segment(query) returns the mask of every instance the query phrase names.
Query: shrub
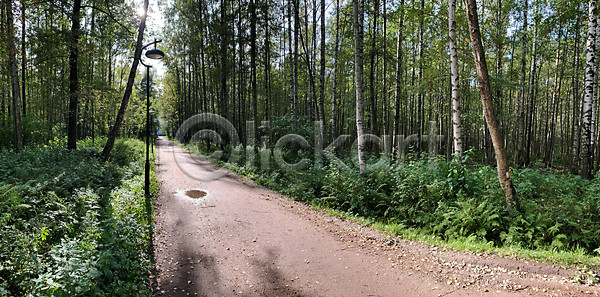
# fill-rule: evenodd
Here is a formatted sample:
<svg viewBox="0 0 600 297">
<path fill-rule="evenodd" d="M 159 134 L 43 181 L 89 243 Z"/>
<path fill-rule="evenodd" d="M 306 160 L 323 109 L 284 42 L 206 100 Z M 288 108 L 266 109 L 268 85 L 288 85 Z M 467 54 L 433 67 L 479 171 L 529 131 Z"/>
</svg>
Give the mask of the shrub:
<svg viewBox="0 0 600 297">
<path fill-rule="evenodd" d="M 101 163 L 98 158 L 102 147 L 96 146 L 106 140 L 80 142 L 78 151 L 64 150 L 64 141 L 58 139 L 46 145 L 31 146 L 19 152 L 8 150 L 0 150 L 0 213 L 0 289 L 0 295 L 33 296 L 146 296 L 150 294 L 147 284 L 150 266 L 148 250 L 150 228 L 143 195 L 143 142 L 134 139 L 118 140 L 118 148 L 113 156 L 113 163 Z M 158 184 L 153 180 L 151 190 L 156 193 Z"/>
</svg>

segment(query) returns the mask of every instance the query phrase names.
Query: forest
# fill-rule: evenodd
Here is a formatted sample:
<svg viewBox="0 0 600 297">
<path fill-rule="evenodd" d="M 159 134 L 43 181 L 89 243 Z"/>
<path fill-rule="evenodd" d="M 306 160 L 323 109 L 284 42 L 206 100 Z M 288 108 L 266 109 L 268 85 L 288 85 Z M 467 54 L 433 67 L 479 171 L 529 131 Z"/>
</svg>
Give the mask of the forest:
<svg viewBox="0 0 600 297">
<path fill-rule="evenodd" d="M 210 3 L 191 1 L 175 1 L 165 11 L 168 36 L 165 40 L 169 55 L 166 62 L 169 70 L 164 79 L 164 115 L 174 130 L 191 115 L 206 111 L 219 114 L 230 120 L 238 131 L 245 131 L 246 120 L 261 121 L 286 116 L 323 121 L 326 139 L 333 139 L 342 134 L 356 135 L 355 31 L 352 2 L 315 2 L 301 1 L 252 3 L 225 1 Z M 482 42 L 488 65 L 494 111 L 511 167 L 522 168 L 530 166 L 556 168 L 574 173 L 580 173 L 584 130 L 586 62 L 588 27 L 598 23 L 588 18 L 588 3 L 553 1 L 528 2 L 482 1 L 478 6 Z M 446 137 L 439 152 L 449 160 L 455 151 L 453 143 L 453 94 L 448 23 L 448 3 L 431 1 L 395 2 L 374 1 L 364 4 L 362 39 L 363 57 L 364 131 L 374 135 L 396 135 L 427 134 L 429 123 L 435 120 L 438 132 Z M 453 46 L 456 50 L 456 97 L 460 103 L 461 146 L 466 149 L 473 148 L 481 164 L 494 164 L 494 155 L 490 133 L 485 122 L 464 4 L 460 0 L 456 5 Z M 594 117 L 591 121 L 592 143 L 598 139 Z M 592 168 L 597 168 L 599 160 L 594 158 Z"/>
<path fill-rule="evenodd" d="M 0 8 L 0 204 L 3 231 L 0 268 L 0 292 L 79 292 L 85 279 L 96 284 L 90 290 L 99 290 L 114 277 L 128 284 L 127 290 L 134 291 L 140 280 L 148 276 L 147 230 L 137 237 L 121 223 L 131 218 L 141 230 L 152 224 L 142 214 L 141 179 L 142 143 L 148 122 L 194 152 L 205 155 L 221 150 L 226 153 L 212 161 L 304 202 L 362 218 L 389 231 L 409 237 L 438 234 L 443 240 L 472 242 L 476 249 L 506 248 L 504 252 L 562 264 L 595 263 L 600 250 L 600 193 L 597 70 L 600 60 L 600 26 L 596 0 L 470 0 L 460 1 L 414 0 L 173 0 L 156 3 L 138 0 L 2 0 Z M 58 259 L 69 251 L 67 238 L 86 241 L 78 247 L 107 244 L 92 237 L 117 227 L 129 239 L 104 262 L 68 265 L 89 269 L 76 280 L 54 278 L 48 271 L 64 271 Z M 239 135 L 240 147 L 212 140 L 194 144 L 184 144 L 198 131 L 215 126 L 197 126 L 183 135 L 177 135 L 184 121 L 198 114 L 216 114 L 230 122 Z M 276 166 L 274 143 L 289 133 L 300 135 L 311 145 L 335 143 L 338 151 L 315 154 L 312 149 L 292 144 L 277 154 L 291 164 L 308 158 L 306 171 L 289 172 Z M 135 275 L 116 268 L 122 275 L 105 273 L 115 257 L 129 257 L 133 247 L 141 256 L 132 256 L 143 272 Z M 156 46 L 165 52 L 162 70 L 144 67 L 143 44 Z M 86 170 L 100 169 L 99 175 L 72 177 L 61 187 L 42 168 L 63 178 L 60 171 Z M 44 209 L 52 209 L 57 216 L 75 218 L 66 225 L 49 233 L 50 219 L 39 214 Z M 131 198 L 133 218 L 113 208 Z M 365 169 L 383 158 L 388 170 L 370 171 Z M 333 154 L 350 166 L 344 169 L 331 161 Z M 238 162 L 225 162 L 228 156 L 243 151 Z M 43 255 L 44 260 L 22 260 L 33 254 Z M 157 113 L 146 123 L 147 107 Z M 73 203 L 73 210 L 67 210 L 61 201 Z M 335 142 L 346 134 L 351 141 Z M 60 156 L 69 156 L 63 165 Z"/>
</svg>

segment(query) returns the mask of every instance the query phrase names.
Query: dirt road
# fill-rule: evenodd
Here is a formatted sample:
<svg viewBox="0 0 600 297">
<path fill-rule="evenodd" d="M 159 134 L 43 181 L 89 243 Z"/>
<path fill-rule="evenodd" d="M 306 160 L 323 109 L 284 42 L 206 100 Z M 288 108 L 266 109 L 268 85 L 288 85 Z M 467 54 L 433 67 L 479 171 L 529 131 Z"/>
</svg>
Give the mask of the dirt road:
<svg viewBox="0 0 600 297">
<path fill-rule="evenodd" d="M 576 272 L 543 264 L 505 259 L 490 255 L 473 255 L 414 242 L 400 240 L 348 221 L 329 216 L 230 173 L 212 182 L 202 182 L 189 177 L 181 171 L 180 166 L 186 171 L 210 172 L 218 168 L 207 162 L 197 164 L 198 159 L 164 138 L 159 138 L 156 170 L 161 183 L 157 206 L 154 242 L 156 261 L 153 288 L 153 296 L 531 296 L 572 296 L 598 296 L 598 286 L 574 285 L 567 280 Z M 197 197 L 200 192 L 190 190 L 205 191 L 207 195 L 200 198 L 192 198 L 185 194 Z"/>
</svg>

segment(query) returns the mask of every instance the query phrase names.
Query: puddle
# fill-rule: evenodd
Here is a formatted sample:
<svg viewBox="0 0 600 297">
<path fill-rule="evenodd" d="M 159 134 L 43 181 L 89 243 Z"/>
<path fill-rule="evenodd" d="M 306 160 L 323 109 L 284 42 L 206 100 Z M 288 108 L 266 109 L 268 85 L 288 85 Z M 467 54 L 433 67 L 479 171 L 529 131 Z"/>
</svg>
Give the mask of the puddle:
<svg viewBox="0 0 600 297">
<path fill-rule="evenodd" d="M 186 189 L 180 189 L 174 192 L 175 196 L 186 201 L 188 201 L 201 207 L 214 207 L 214 203 L 213 198 L 214 198 L 207 190 L 199 188 L 188 188 Z"/>
<path fill-rule="evenodd" d="M 194 190 L 189 190 L 185 191 L 185 195 L 191 198 L 197 199 L 202 198 L 203 198 L 208 194 L 205 192 L 206 191 L 193 189 Z"/>
</svg>

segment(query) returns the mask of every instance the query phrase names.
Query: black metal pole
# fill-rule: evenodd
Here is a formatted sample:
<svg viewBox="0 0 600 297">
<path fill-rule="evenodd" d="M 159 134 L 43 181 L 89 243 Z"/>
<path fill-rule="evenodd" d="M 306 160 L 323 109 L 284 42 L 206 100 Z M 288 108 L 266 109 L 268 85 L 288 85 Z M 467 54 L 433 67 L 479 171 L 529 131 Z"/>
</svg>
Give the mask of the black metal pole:
<svg viewBox="0 0 600 297">
<path fill-rule="evenodd" d="M 149 193 L 149 173 L 150 169 L 149 156 L 149 137 L 150 131 L 149 133 L 150 123 L 149 113 L 150 101 L 150 87 L 149 78 L 150 80 L 149 71 L 150 66 L 146 66 L 147 72 L 147 93 L 146 116 L 146 149 L 145 172 L 145 198 L 149 198 L 150 194 Z"/>
</svg>

